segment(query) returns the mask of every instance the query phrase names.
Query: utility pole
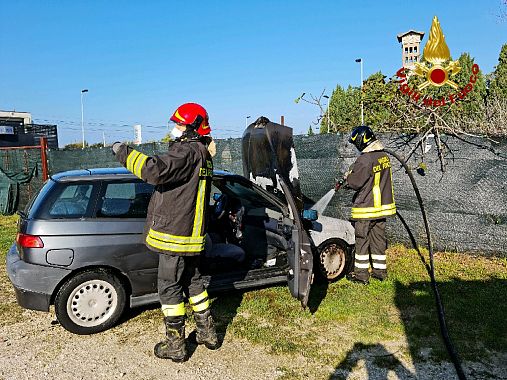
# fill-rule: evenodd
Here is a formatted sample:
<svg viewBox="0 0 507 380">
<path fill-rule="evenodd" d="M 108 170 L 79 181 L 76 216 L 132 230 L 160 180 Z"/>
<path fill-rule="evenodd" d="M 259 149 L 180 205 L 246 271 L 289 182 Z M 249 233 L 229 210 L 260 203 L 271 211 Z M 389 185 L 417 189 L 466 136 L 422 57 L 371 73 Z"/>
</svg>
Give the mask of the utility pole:
<svg viewBox="0 0 507 380">
<path fill-rule="evenodd" d="M 248 119 L 252 116 L 246 116 L 245 121 L 245 130 L 248 126 Z"/>
</svg>

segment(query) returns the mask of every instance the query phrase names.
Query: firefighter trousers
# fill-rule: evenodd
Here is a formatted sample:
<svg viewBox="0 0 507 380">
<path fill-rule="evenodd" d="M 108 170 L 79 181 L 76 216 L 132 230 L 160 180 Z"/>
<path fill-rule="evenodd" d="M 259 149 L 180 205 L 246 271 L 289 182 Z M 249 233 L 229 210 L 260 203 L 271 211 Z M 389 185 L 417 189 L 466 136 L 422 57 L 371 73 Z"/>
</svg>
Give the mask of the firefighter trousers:
<svg viewBox="0 0 507 380">
<path fill-rule="evenodd" d="M 188 297 L 189 301 L 195 312 L 202 312 L 209 308 L 209 304 L 208 295 L 203 283 L 198 267 L 199 266 L 200 256 L 187 256 L 159 254 L 158 281 L 158 291 L 163 312 L 165 317 L 184 318 L 185 314 L 185 306 L 184 308 L 185 297 Z"/>
<path fill-rule="evenodd" d="M 373 276 L 382 279 L 386 278 L 387 274 L 386 257 L 387 241 L 385 231 L 386 223 L 386 219 L 378 219 L 376 220 L 358 220 L 354 222 L 355 234 L 355 255 L 354 272 L 357 278 L 368 281 L 369 275 L 368 269 L 371 262 Z"/>
</svg>

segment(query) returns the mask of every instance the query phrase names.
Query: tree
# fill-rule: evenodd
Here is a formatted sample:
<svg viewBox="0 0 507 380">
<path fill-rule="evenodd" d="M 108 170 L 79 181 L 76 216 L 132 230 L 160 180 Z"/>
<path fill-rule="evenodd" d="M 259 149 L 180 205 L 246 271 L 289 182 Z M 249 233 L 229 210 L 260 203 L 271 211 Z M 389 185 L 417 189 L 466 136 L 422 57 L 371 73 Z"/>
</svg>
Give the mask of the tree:
<svg viewBox="0 0 507 380">
<path fill-rule="evenodd" d="M 458 59 L 461 70 L 452 79 L 458 84 L 460 91 L 466 90 L 468 85 L 472 89 L 463 99 L 459 99 L 459 95 L 458 91 L 451 91 L 448 97 L 454 92 L 454 94 L 458 93 L 457 99 L 456 103 L 451 105 L 450 111 L 447 115 L 443 115 L 444 119 L 449 123 L 458 126 L 463 132 L 476 133 L 483 133 L 486 119 L 485 105 L 486 95 L 486 82 L 485 77 L 480 69 L 475 74 L 473 69 L 475 61 L 469 53 L 464 52 Z M 471 83 L 472 76 L 475 82 Z"/>
<path fill-rule="evenodd" d="M 317 120 L 311 123 L 314 125 L 319 125 L 319 123 L 323 122 L 327 123 L 328 117 L 324 122 L 324 116 L 327 115 L 325 110 L 324 109 L 324 105 L 321 103 L 323 102 L 322 98 L 330 98 L 326 95 L 324 95 L 325 91 L 325 88 L 318 97 L 310 93 L 309 95 L 310 99 L 305 98 L 306 94 L 307 93 L 303 92 L 302 95 L 295 99 L 295 103 L 299 103 L 301 100 L 307 103 L 317 106 L 319 109 L 319 114 L 316 119 Z"/>
<path fill-rule="evenodd" d="M 351 128 L 360 124 L 360 88 L 350 86 L 345 90 L 338 84 L 336 88 L 333 92 L 329 104 L 330 110 L 331 130 L 328 129 L 324 119 L 323 119 L 321 124 L 320 133 L 337 132 L 347 132 L 351 130 Z"/>
<path fill-rule="evenodd" d="M 171 142 L 173 139 L 170 133 L 167 133 L 166 136 L 164 136 L 161 140 L 161 142 L 166 143 Z"/>
<path fill-rule="evenodd" d="M 411 149 L 406 157 L 407 161 L 413 154 L 419 154 L 420 161 L 424 160 L 426 142 L 429 137 L 434 137 L 436 145 L 436 152 L 442 172 L 445 172 L 446 158 L 453 154 L 446 142 L 447 136 L 452 136 L 472 145 L 479 145 L 467 138 L 471 136 L 487 137 L 493 130 L 486 122 L 486 109 L 485 104 L 486 86 L 483 74 L 468 53 L 463 53 L 458 60 L 460 71 L 448 78 L 457 84 L 458 89 L 448 85 L 438 87 L 430 86 L 421 91 L 421 98 L 424 93 L 424 101 L 415 101 L 399 91 L 396 96 L 392 99 L 390 108 L 395 115 L 394 120 L 393 131 L 406 133 L 399 140 L 404 144 L 409 145 Z M 417 89 L 419 84 L 423 83 L 427 78 L 413 75 L 408 81 L 409 87 Z M 451 60 L 442 63 L 442 67 L 449 67 L 454 64 Z M 494 117 L 497 121 L 503 117 L 501 112 L 497 112 Z M 480 145 L 481 148 L 493 150 L 486 146 Z M 426 104 L 427 99 L 434 99 Z"/>
<path fill-rule="evenodd" d="M 309 136 L 313 136 L 314 134 L 313 130 L 311 125 L 310 124 L 307 134 Z"/>
<path fill-rule="evenodd" d="M 507 98 L 507 44 L 504 44 L 501 49 L 499 56 L 498 63 L 493 73 L 493 78 L 490 85 L 490 93 L 495 96 L 498 96 L 503 98 Z"/>
<path fill-rule="evenodd" d="M 78 149 L 82 149 L 83 147 L 83 143 L 81 142 L 75 142 L 65 145 L 63 149 L 69 150 Z M 89 147 L 88 141 L 87 143 L 85 140 L 85 147 Z"/>
<path fill-rule="evenodd" d="M 394 123 L 393 114 L 389 108 L 390 101 L 391 101 L 398 91 L 396 86 L 391 82 L 386 83 L 385 79 L 386 77 L 380 71 L 369 76 L 363 83 L 363 92 L 364 114 L 365 124 L 368 125 L 374 129 L 380 131 L 388 129 Z"/>
</svg>

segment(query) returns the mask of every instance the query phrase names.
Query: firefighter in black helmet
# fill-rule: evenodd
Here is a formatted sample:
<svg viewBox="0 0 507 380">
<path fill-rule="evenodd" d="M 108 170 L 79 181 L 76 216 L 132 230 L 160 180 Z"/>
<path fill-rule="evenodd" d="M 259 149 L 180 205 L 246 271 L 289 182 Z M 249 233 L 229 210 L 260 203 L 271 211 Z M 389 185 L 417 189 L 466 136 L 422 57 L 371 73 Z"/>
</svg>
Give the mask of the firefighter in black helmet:
<svg viewBox="0 0 507 380">
<path fill-rule="evenodd" d="M 174 139 L 166 153 L 162 155 L 148 156 L 122 143 L 113 143 L 113 150 L 119 162 L 144 181 L 155 185 L 155 191 L 150 201 L 145 228 L 145 243 L 150 250 L 159 253 L 158 289 L 166 330 L 166 339 L 156 345 L 153 351 L 157 357 L 179 362 L 187 359 L 185 343 L 185 297 L 193 308 L 197 331 L 196 338 L 198 344 L 203 344 L 210 349 L 218 348 L 219 344 L 210 310 L 210 303 L 198 269 L 199 257 L 204 248 L 206 229 L 206 213 L 209 198 L 213 167 L 211 156 L 208 148 L 211 143 L 208 115 L 203 107 L 195 103 L 186 103 L 177 108 L 171 118 L 176 124 L 171 133 Z"/>
<path fill-rule="evenodd" d="M 346 277 L 352 281 L 368 284 L 370 275 L 369 271 L 370 261 L 372 266 L 372 277 L 382 280 L 387 278 L 386 254 L 387 242 L 385 231 L 386 217 L 396 214 L 396 209 L 393 192 L 391 165 L 390 161 L 381 142 L 377 140 L 371 128 L 367 126 L 359 126 L 354 128 L 350 136 L 349 140 L 361 153 L 343 179 L 347 186 L 355 190 L 351 215 L 355 230 L 355 257 L 354 270 Z M 341 186 L 340 182 L 336 186 L 336 190 Z"/>
</svg>

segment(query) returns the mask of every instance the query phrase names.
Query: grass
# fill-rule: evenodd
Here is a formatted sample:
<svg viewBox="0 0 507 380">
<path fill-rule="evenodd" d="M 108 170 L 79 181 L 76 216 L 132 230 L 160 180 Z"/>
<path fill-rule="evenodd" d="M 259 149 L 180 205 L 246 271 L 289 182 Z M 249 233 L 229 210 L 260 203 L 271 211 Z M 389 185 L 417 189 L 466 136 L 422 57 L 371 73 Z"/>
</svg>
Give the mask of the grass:
<svg viewBox="0 0 507 380">
<path fill-rule="evenodd" d="M 421 259 L 415 251 L 396 244 L 388 250 L 389 280 L 382 282 L 374 280 L 367 286 L 342 280 L 329 284 L 317 283 L 313 285 L 308 309 L 303 310 L 284 286 L 256 290 L 243 293 L 237 292 L 222 294 L 213 299 L 212 307 L 218 331 L 228 340 L 245 340 L 264 347 L 271 353 L 296 359 L 303 357 L 315 364 L 312 370 L 290 368 L 285 364 L 279 367 L 280 378 L 321 378 L 333 368 L 346 370 L 357 364 L 356 354 L 371 350 L 382 353 L 374 358 L 376 366 L 389 368 L 398 366 L 398 361 L 391 356 L 393 348 L 403 357 L 416 361 L 437 360 L 448 360 L 440 333 L 433 294 L 429 278 Z M 436 277 L 445 309 L 450 335 L 460 356 L 465 360 L 485 361 L 491 353 L 507 353 L 507 325 L 504 321 L 507 310 L 505 299 L 507 288 L 507 259 L 459 253 L 435 253 Z M 5 254 L 15 238 L 17 217 L 0 217 L 0 325 L 10 324 L 20 318 L 22 309 L 16 305 L 13 291 L 5 271 Z M 143 330 L 157 328 L 161 322 L 159 310 L 155 308 L 133 314 L 126 323 L 135 325 L 141 335 Z M 122 335 L 121 325 L 114 329 L 115 333 Z M 427 253 L 423 252 L 427 262 Z"/>
<path fill-rule="evenodd" d="M 404 348 L 402 354 L 410 357 L 414 360 L 449 360 L 440 333 L 433 293 L 427 272 L 417 253 L 401 246 L 395 246 L 388 249 L 389 279 L 384 282 L 374 280 L 367 286 L 350 283 L 345 280 L 330 284 L 314 284 L 308 309 L 302 310 L 284 286 L 248 292 L 243 295 L 224 296 L 227 302 L 221 301 L 222 296 L 215 299 L 214 311 L 219 329 L 224 330 L 233 337 L 239 337 L 265 346 L 272 352 L 278 354 L 301 355 L 321 365 L 339 367 L 345 365 L 352 352 L 370 348 L 387 352 L 386 344 L 394 343 Z M 507 288 L 507 260 L 503 258 L 489 258 L 460 253 L 436 253 L 435 258 L 436 276 L 446 315 L 450 335 L 462 359 L 476 361 L 486 360 L 491 352 L 507 353 L 507 326 L 502 322 L 507 312 L 507 305 L 504 301 Z M 375 361 L 391 363 L 393 358 L 382 358 Z"/>
</svg>

